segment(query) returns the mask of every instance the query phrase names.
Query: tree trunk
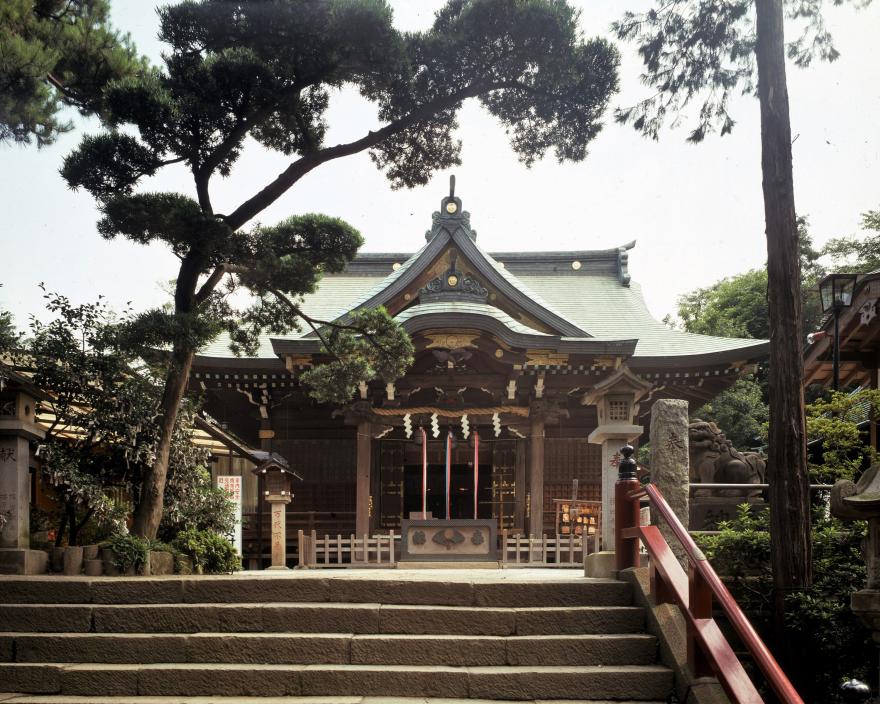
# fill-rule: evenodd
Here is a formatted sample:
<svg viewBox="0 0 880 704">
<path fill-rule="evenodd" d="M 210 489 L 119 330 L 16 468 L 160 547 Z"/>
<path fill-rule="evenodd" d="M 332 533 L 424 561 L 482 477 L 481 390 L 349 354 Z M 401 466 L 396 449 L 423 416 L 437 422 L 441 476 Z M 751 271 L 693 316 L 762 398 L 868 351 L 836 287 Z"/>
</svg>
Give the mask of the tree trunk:
<svg viewBox="0 0 880 704">
<path fill-rule="evenodd" d="M 140 537 L 155 539 L 163 513 L 163 502 L 172 438 L 180 406 L 187 387 L 195 350 L 180 338 L 186 336 L 178 333 L 179 337 L 174 342 L 163 393 L 159 409 L 159 436 L 155 459 L 149 471 L 144 475 L 138 504 L 135 509 L 132 532 Z M 182 261 L 175 288 L 175 316 L 186 326 L 189 318 L 195 310 L 195 291 L 202 265 L 203 253 L 191 249 Z"/>
<path fill-rule="evenodd" d="M 768 478 L 771 509 L 771 557 L 777 617 L 782 621 L 785 593 L 812 586 L 809 487 L 803 388 L 802 310 L 799 247 L 793 189 L 791 133 L 785 67 L 782 0 L 756 0 L 757 22 L 757 57 L 761 119 L 763 191 L 766 221 L 770 346 L 769 381 L 769 402 L 770 408 Z"/>
<path fill-rule="evenodd" d="M 160 433 L 155 460 L 150 469 L 144 476 L 141 488 L 140 499 L 135 511 L 132 532 L 136 535 L 151 539 L 155 539 L 162 517 L 164 493 L 167 476 L 171 442 L 178 413 L 188 382 L 194 351 L 189 349 L 179 349 L 176 342 L 170 369 L 166 377 L 165 385 L 159 410 L 160 418 Z"/>
</svg>

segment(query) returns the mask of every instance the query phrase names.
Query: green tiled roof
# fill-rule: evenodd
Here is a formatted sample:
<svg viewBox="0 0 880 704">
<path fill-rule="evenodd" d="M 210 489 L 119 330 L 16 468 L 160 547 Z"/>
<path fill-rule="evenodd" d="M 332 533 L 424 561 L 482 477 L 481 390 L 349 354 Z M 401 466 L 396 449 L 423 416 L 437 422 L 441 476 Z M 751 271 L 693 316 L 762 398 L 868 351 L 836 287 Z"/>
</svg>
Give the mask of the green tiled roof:
<svg viewBox="0 0 880 704">
<path fill-rule="evenodd" d="M 672 330 L 652 317 L 645 304 L 640 286 L 622 275 L 617 253 L 632 246 L 616 250 L 499 254 L 494 257 L 477 247 L 477 251 L 501 278 L 550 313 L 570 323 L 598 341 L 639 339 L 633 360 L 667 359 L 671 362 L 680 357 L 742 352 L 742 358 L 762 356 L 768 342 L 761 340 L 715 337 Z M 326 320 L 335 319 L 369 300 L 390 286 L 409 269 L 429 244 L 401 263 L 406 254 L 371 254 L 359 256 L 344 273 L 324 276 L 316 293 L 304 297 L 303 310 L 313 317 Z M 397 319 L 403 321 L 424 313 L 451 312 L 450 306 L 478 307 L 480 314 L 492 316 L 514 332 L 529 334 L 538 333 L 499 309 L 487 304 L 445 302 L 416 305 L 399 313 Z M 231 357 L 225 335 L 202 350 L 199 354 L 209 357 Z M 270 336 L 262 338 L 257 358 L 277 358 L 273 351 Z M 298 339 L 309 335 L 310 329 L 305 328 L 299 332 L 285 336 L 271 336 L 275 339 Z M 579 262 L 579 269 L 571 267 L 573 261 Z M 393 270 L 393 262 L 400 262 L 401 266 Z M 445 306 L 442 311 L 431 306 Z"/>
<path fill-rule="evenodd" d="M 511 331 L 523 334 L 536 335 L 546 335 L 546 334 L 520 323 L 499 308 L 487 304 L 459 301 L 442 301 L 438 302 L 416 305 L 401 311 L 394 318 L 401 323 L 418 316 L 443 313 L 484 315 L 495 319 L 502 323 Z"/>
</svg>

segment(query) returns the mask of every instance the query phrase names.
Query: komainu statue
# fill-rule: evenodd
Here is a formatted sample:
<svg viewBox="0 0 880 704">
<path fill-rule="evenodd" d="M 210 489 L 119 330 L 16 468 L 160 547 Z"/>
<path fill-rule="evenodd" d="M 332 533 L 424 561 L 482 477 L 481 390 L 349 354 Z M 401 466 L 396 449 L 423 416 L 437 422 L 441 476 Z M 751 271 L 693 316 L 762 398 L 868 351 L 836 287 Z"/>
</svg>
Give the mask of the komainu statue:
<svg viewBox="0 0 880 704">
<path fill-rule="evenodd" d="M 755 484 L 763 483 L 765 477 L 766 461 L 760 454 L 752 452 L 741 452 L 735 449 L 715 423 L 695 419 L 689 423 L 689 448 L 690 482 L 696 483 Z M 716 492 L 698 490 L 694 495 L 731 496 L 757 496 L 760 490 L 745 492 L 741 490 L 720 491 Z"/>
</svg>

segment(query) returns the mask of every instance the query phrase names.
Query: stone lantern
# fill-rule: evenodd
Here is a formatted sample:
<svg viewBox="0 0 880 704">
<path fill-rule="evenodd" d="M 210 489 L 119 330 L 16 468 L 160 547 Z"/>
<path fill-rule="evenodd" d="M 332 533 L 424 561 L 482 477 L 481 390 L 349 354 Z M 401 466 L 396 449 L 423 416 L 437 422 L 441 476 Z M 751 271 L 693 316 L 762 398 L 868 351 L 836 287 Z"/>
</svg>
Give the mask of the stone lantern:
<svg viewBox="0 0 880 704">
<path fill-rule="evenodd" d="M 643 427 L 635 423 L 639 409 L 639 401 L 653 388 L 652 384 L 640 378 L 623 365 L 604 380 L 594 386 L 582 399 L 582 405 L 595 405 L 597 414 L 597 428 L 588 436 L 588 442 L 602 446 L 602 521 L 601 530 L 603 551 L 610 551 L 614 544 L 614 487 L 618 477 L 619 450 L 621 445 L 634 442 L 643 433 Z"/>
<path fill-rule="evenodd" d="M 30 443 L 42 441 L 46 432 L 38 425 L 36 417 L 38 400 L 46 400 L 47 396 L 37 389 L 25 378 L 14 372 L 7 372 L 7 379 L 0 379 L 0 573 L 11 574 L 38 574 L 46 571 L 47 557 L 46 552 L 30 549 L 30 532 L 29 521 L 31 488 L 30 465 Z"/>
<path fill-rule="evenodd" d="M 262 478 L 263 497 L 271 506 L 271 565 L 269 569 L 286 569 L 286 505 L 290 503 L 293 497 L 292 488 L 294 478 L 299 477 L 276 457 L 268 460 L 259 465 L 253 472 Z"/>
<path fill-rule="evenodd" d="M 856 484 L 848 480 L 840 480 L 835 483 L 831 495 L 831 514 L 843 520 L 868 520 L 868 533 L 863 545 L 867 577 L 867 583 L 864 588 L 851 595 L 851 609 L 863 624 L 871 629 L 874 643 L 880 646 L 880 464 L 874 464 L 864 472 Z"/>
</svg>

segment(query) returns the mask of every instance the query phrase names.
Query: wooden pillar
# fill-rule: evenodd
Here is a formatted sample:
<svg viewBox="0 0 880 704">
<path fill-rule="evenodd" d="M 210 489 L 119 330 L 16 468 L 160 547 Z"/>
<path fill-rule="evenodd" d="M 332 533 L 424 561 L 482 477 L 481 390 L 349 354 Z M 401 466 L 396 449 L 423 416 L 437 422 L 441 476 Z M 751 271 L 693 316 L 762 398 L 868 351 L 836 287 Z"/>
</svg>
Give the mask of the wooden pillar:
<svg viewBox="0 0 880 704">
<path fill-rule="evenodd" d="M 526 441 L 522 440 L 516 440 L 515 449 L 515 464 L 514 473 L 515 495 L 514 526 L 519 530 L 525 531 L 527 527 L 525 523 L 526 510 L 525 509 L 525 498 L 527 493 L 526 480 L 526 461 L 527 447 Z"/>
<path fill-rule="evenodd" d="M 876 450 L 880 449 L 880 444 L 878 444 L 878 418 L 872 409 L 869 421 L 870 445 Z M 880 353 L 878 353 L 878 359 L 875 359 L 874 366 L 870 371 L 870 388 L 877 391 L 880 386 L 878 383 L 878 366 L 880 366 Z"/>
<path fill-rule="evenodd" d="M 371 481 L 371 423 L 366 420 L 360 420 L 357 425 L 357 458 L 356 481 L 356 535 L 361 536 L 371 534 L 370 525 L 369 505 Z"/>
<path fill-rule="evenodd" d="M 529 522 L 529 533 L 534 536 L 541 536 L 543 532 L 544 480 L 544 452 L 545 420 L 543 415 L 532 415 L 530 419 L 529 450 L 530 515 Z"/>
</svg>

